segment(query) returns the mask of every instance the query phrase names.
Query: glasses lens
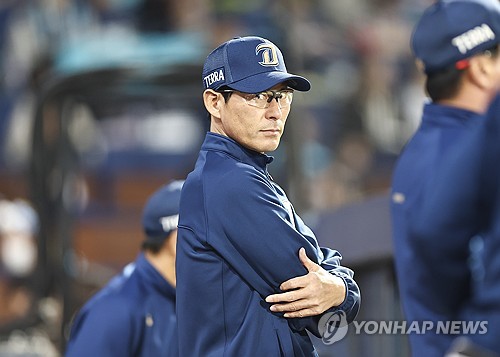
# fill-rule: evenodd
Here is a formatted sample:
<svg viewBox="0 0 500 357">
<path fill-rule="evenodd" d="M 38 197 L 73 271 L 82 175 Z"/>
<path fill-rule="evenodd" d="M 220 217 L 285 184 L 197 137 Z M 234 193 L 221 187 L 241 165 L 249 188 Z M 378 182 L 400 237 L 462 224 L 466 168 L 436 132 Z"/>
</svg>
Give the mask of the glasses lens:
<svg viewBox="0 0 500 357">
<path fill-rule="evenodd" d="M 291 104 L 293 97 L 293 90 L 284 90 L 282 91 L 269 91 L 258 93 L 249 98 L 250 97 L 245 97 L 248 104 L 255 107 L 263 109 L 268 108 L 273 99 L 276 99 L 280 108 L 287 107 Z"/>
<path fill-rule="evenodd" d="M 293 98 L 293 91 L 289 90 L 283 90 L 285 91 L 281 91 L 281 98 L 278 99 L 278 100 L 280 107 L 285 107 L 290 106 Z"/>
<path fill-rule="evenodd" d="M 272 93 L 266 92 L 263 92 L 255 94 L 251 101 L 250 100 L 249 104 L 259 108 L 267 108 L 272 98 L 269 94 L 273 94 Z"/>
</svg>

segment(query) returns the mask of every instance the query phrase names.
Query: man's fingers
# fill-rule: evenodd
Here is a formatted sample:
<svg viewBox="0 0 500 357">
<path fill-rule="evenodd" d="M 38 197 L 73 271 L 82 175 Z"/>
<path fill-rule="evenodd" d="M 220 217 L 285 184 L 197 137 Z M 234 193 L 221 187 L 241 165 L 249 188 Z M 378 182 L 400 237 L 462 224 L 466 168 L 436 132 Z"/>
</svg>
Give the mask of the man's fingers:
<svg viewBox="0 0 500 357">
<path fill-rule="evenodd" d="M 292 302 L 294 303 L 280 304 L 271 305 L 270 310 L 274 312 L 293 312 L 298 311 L 303 309 L 298 302 Z"/>
<path fill-rule="evenodd" d="M 300 318 L 305 317 L 314 316 L 319 314 L 320 313 L 313 309 L 305 309 L 301 310 L 293 312 L 288 312 L 283 315 L 286 318 Z"/>
<path fill-rule="evenodd" d="M 286 281 L 280 285 L 280 289 L 283 291 L 288 291 L 290 290 L 302 288 L 306 286 L 309 279 L 306 274 L 305 276 L 296 277 Z"/>
<path fill-rule="evenodd" d="M 332 306 L 329 295 L 325 298 L 323 291 L 329 291 L 324 289 L 332 285 L 331 279 L 333 280 L 332 276 L 314 262 L 308 258 L 304 248 L 299 249 L 299 259 L 308 271 L 308 274 L 290 279 L 282 283 L 280 287 L 283 293 L 274 294 L 266 297 L 265 301 L 271 304 L 270 311 L 284 313 L 283 317 L 290 318 L 295 318 L 318 315 L 328 308 Z"/>
<path fill-rule="evenodd" d="M 319 266 L 314 262 L 308 258 L 304 248 L 303 247 L 299 249 L 299 258 L 302 263 L 306 268 L 309 272 L 314 272 L 318 270 L 319 268 Z"/>
<path fill-rule="evenodd" d="M 283 303 L 290 302 L 302 299 L 304 297 L 302 292 L 300 291 L 289 291 L 291 292 L 287 292 L 276 294 L 270 295 L 264 300 L 269 303 Z"/>
<path fill-rule="evenodd" d="M 305 310 L 313 309 L 316 305 L 311 305 L 310 301 L 303 299 L 305 300 L 300 300 L 291 302 L 289 303 L 275 304 L 270 307 L 270 310 L 274 312 L 281 312 L 288 313 L 297 312 Z"/>
<path fill-rule="evenodd" d="M 302 276 L 301 276 L 290 279 L 284 282 L 280 286 L 281 291 L 286 291 L 305 287 L 309 284 L 311 277 L 307 274 Z M 306 253 L 303 247 L 299 251 L 299 259 L 309 272 L 315 272 L 319 270 L 320 266 L 315 263 L 307 257 Z"/>
<path fill-rule="evenodd" d="M 284 304 L 280 304 L 272 305 L 270 309 L 274 312 L 283 312 L 284 314 L 283 316 L 287 318 L 297 318 L 309 316 L 314 316 L 320 314 L 321 312 L 318 306 L 312 305 L 311 306 L 307 300 L 297 301 L 292 303 Z"/>
</svg>

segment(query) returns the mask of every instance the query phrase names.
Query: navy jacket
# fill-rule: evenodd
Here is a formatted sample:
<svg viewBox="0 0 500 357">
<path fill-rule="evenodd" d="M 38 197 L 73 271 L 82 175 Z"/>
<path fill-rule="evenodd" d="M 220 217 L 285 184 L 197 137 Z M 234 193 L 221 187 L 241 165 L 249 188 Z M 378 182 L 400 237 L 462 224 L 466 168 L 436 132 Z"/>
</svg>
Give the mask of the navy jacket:
<svg viewBox="0 0 500 357">
<path fill-rule="evenodd" d="M 441 313 L 448 315 L 459 321 L 487 321 L 487 332 L 470 334 L 470 339 L 478 345 L 500 353 L 500 170 L 500 101 L 498 97 L 491 108 L 485 125 L 480 126 L 462 146 L 456 150 L 443 167 L 433 186 L 424 202 L 425 209 L 417 216 L 412 227 L 412 241 L 417 252 L 425 263 L 433 272 L 427 282 L 434 308 Z M 472 267 L 467 264 L 471 247 L 476 256 Z"/>
<path fill-rule="evenodd" d="M 484 116 L 468 111 L 446 106 L 430 103 L 425 105 L 421 124 L 402 152 L 393 172 L 391 209 L 395 264 L 402 304 L 406 319 L 410 323 L 417 320 L 438 321 L 449 321 L 449 316 L 438 310 L 434 309 L 434 303 L 427 281 L 434 270 L 428 270 L 425 262 L 412 246 L 412 238 L 409 234 L 410 224 L 422 209 L 422 199 L 433 184 L 435 178 L 441 167 L 448 161 L 448 153 L 464 145 L 465 138 L 472 135 L 473 128 L 480 126 L 484 121 Z M 412 334 L 409 336 L 413 356 L 442 357 L 452 341 L 453 336 L 444 334 L 435 334 L 431 332 L 423 334 Z"/>
<path fill-rule="evenodd" d="M 180 356 L 201 357 L 307 356 L 315 356 L 316 352 L 306 331 L 318 334 L 317 325 L 320 317 L 297 319 L 287 319 L 269 310 L 270 305 L 264 301 L 266 296 L 280 292 L 279 285 L 290 278 L 308 274 L 298 257 L 299 248 L 305 247 L 308 257 L 344 280 L 348 292 L 344 303 L 330 311 L 345 311 L 348 322 L 354 319 L 359 308 L 360 295 L 358 287 L 352 278 L 352 271 L 340 265 L 341 256 L 337 251 L 319 247 L 313 233 L 294 211 L 283 190 L 273 182 L 266 167 L 273 160 L 269 156 L 246 149 L 231 139 L 214 133 L 208 133 L 201 149 L 194 171 L 188 175 L 181 194 L 180 213 L 177 248 L 177 308 Z"/>
<path fill-rule="evenodd" d="M 175 303 L 175 290 L 146 259 L 141 252 L 134 264 L 129 264 L 124 270 L 122 274 L 114 278 L 100 291 L 87 302 L 78 314 L 73 324 L 66 353 L 66 357 L 111 356 L 121 357 L 130 356 L 141 356 L 146 357 L 157 356 L 178 357 L 176 326 Z"/>
</svg>

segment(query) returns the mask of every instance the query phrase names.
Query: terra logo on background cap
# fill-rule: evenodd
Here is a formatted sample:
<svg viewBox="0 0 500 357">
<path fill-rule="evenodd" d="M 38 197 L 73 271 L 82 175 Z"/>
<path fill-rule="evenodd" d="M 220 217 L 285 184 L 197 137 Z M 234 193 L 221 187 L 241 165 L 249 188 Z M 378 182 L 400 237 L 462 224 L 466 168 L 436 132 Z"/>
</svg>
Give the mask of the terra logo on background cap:
<svg viewBox="0 0 500 357">
<path fill-rule="evenodd" d="M 250 36 L 233 39 L 224 43 L 211 52 L 207 57 L 204 65 L 202 77 L 204 88 L 216 90 L 224 86 L 246 93 L 257 93 L 268 89 L 282 82 L 287 82 L 288 87 L 301 91 L 307 91 L 311 88 L 309 81 L 303 77 L 288 73 L 285 64 L 282 53 L 277 46 L 263 38 Z"/>
<path fill-rule="evenodd" d="M 142 218 L 143 227 L 146 239 L 160 242 L 166 239 L 169 234 L 175 229 L 177 229 L 179 214 L 179 207 L 181 191 L 184 181 L 178 180 L 163 186 L 152 194 L 148 200 L 144 208 Z"/>
<path fill-rule="evenodd" d="M 411 46 L 416 58 L 423 62 L 425 72 L 429 73 L 441 70 L 457 62 L 489 49 L 500 43 L 500 5 L 498 0 L 441 0 L 427 8 L 414 29 L 411 41 Z"/>
</svg>

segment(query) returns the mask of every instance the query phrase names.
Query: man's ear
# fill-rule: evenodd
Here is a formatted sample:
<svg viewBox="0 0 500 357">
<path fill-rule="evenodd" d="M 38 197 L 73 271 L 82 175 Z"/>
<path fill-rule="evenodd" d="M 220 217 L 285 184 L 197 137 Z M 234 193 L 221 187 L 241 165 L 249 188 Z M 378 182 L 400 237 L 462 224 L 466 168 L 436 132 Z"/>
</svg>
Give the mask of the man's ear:
<svg viewBox="0 0 500 357">
<path fill-rule="evenodd" d="M 470 65 L 468 71 L 470 80 L 482 89 L 486 89 L 487 90 L 493 87 L 496 87 L 496 83 L 498 80 L 495 74 L 495 59 L 490 56 L 482 55 L 472 57 L 469 61 Z"/>
<path fill-rule="evenodd" d="M 216 118 L 220 118 L 220 109 L 222 104 L 221 99 L 223 100 L 222 94 L 221 96 L 220 93 L 213 91 L 215 90 L 208 89 L 203 92 L 203 99 L 206 110 L 210 113 L 211 116 Z"/>
</svg>

